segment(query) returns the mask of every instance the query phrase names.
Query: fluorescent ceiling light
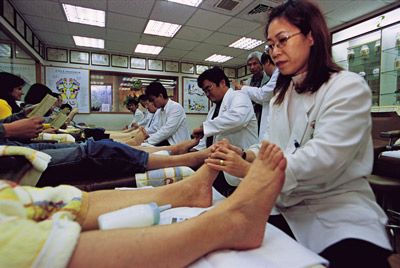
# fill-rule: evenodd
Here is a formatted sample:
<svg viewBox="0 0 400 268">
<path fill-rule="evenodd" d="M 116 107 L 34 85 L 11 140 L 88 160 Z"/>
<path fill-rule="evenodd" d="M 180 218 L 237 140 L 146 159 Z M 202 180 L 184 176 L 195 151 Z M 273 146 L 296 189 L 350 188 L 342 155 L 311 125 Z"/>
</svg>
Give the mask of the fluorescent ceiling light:
<svg viewBox="0 0 400 268">
<path fill-rule="evenodd" d="M 229 47 L 248 50 L 252 49 L 264 43 L 264 41 L 259 40 L 250 38 L 242 37 L 242 38 L 229 45 Z"/>
<path fill-rule="evenodd" d="M 74 41 L 77 46 L 89 47 L 98 48 L 104 49 L 104 40 L 102 39 L 98 39 L 85 37 L 79 36 L 73 36 Z"/>
<path fill-rule="evenodd" d="M 169 2 L 173 2 L 182 4 L 191 6 L 195 7 L 199 6 L 199 4 L 203 1 L 201 0 L 168 0 Z"/>
<path fill-rule="evenodd" d="M 169 37 L 173 37 L 176 33 L 181 27 L 182 25 L 152 20 L 149 20 L 149 21 L 144 31 L 145 34 L 155 35 Z"/>
<path fill-rule="evenodd" d="M 68 21 L 72 22 L 77 23 L 92 25 L 101 27 L 105 27 L 105 11 L 92 9 L 90 8 L 85 8 L 66 4 L 62 4 Z"/>
<path fill-rule="evenodd" d="M 138 44 L 135 49 L 135 53 L 140 53 L 149 54 L 158 55 L 161 51 L 164 48 L 159 46 L 154 46 Z"/>
<path fill-rule="evenodd" d="M 233 58 L 234 57 L 221 55 L 215 54 L 211 56 L 204 60 L 206 61 L 217 62 L 222 63 L 227 61 Z"/>
</svg>

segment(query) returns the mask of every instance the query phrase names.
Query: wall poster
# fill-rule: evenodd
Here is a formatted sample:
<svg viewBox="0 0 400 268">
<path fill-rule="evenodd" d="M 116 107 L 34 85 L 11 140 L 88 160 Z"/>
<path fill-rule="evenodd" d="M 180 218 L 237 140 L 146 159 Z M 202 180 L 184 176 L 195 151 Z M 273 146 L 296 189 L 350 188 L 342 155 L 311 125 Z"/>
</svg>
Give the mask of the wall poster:
<svg viewBox="0 0 400 268">
<path fill-rule="evenodd" d="M 77 107 L 80 113 L 89 113 L 89 70 L 55 67 L 46 67 L 46 85 L 54 92 L 61 94 L 63 99 L 63 103 L 69 103 L 73 108 Z"/>
<path fill-rule="evenodd" d="M 197 82 L 197 78 L 193 78 L 183 77 L 183 105 L 184 109 L 187 114 L 207 114 L 209 110 L 209 101 L 202 89 L 198 87 Z"/>
</svg>

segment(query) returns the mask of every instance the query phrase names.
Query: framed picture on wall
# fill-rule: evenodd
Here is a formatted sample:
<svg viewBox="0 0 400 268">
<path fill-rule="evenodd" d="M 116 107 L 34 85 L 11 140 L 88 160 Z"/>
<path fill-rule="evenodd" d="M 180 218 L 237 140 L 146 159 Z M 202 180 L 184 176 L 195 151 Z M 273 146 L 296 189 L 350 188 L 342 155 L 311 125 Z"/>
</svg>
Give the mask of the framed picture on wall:
<svg viewBox="0 0 400 268">
<path fill-rule="evenodd" d="M 89 52 L 81 51 L 70 50 L 70 63 L 79 64 L 84 64 L 88 65 L 89 63 Z"/>
<path fill-rule="evenodd" d="M 111 55 L 111 66 L 114 67 L 124 68 L 128 68 L 128 56 L 116 55 Z"/>
<path fill-rule="evenodd" d="M 148 62 L 148 70 L 159 71 L 163 71 L 163 61 L 161 60 L 153 59 L 149 59 Z"/>
<path fill-rule="evenodd" d="M 201 65 L 197 64 L 196 67 L 196 74 L 200 74 L 202 73 L 209 68 L 207 65 Z"/>
<path fill-rule="evenodd" d="M 25 26 L 25 39 L 33 48 L 33 34 L 31 29 L 26 25 Z"/>
<path fill-rule="evenodd" d="M 223 68 L 224 72 L 228 78 L 236 78 L 236 70 L 234 68 L 230 68 L 227 67 Z"/>
<path fill-rule="evenodd" d="M 188 63 L 182 62 L 181 65 L 181 72 L 183 73 L 190 74 L 194 74 L 195 68 L 194 64 L 192 63 Z"/>
<path fill-rule="evenodd" d="M 10 25 L 15 26 L 15 12 L 13 7 L 8 0 L 4 0 L 3 3 L 3 16 L 7 21 Z"/>
<path fill-rule="evenodd" d="M 0 43 L 0 57 L 3 58 L 11 58 L 12 56 L 12 48 L 11 44 L 7 43 Z"/>
<path fill-rule="evenodd" d="M 110 56 L 109 54 L 97 53 L 93 53 L 92 51 L 91 56 L 91 63 L 92 65 L 103 66 L 110 66 Z"/>
<path fill-rule="evenodd" d="M 35 34 L 33 37 L 33 46 L 34 50 L 40 54 L 40 44 L 39 46 L 40 42 L 39 40 L 36 36 Z"/>
<path fill-rule="evenodd" d="M 62 62 L 68 62 L 68 58 L 67 49 L 63 49 L 55 48 L 48 47 L 46 50 L 46 56 L 47 60 L 51 61 Z"/>
<path fill-rule="evenodd" d="M 142 58 L 132 57 L 130 59 L 130 67 L 134 69 L 141 69 L 145 70 L 146 68 L 146 59 Z"/>
<path fill-rule="evenodd" d="M 25 33 L 25 23 L 21 16 L 16 12 L 15 15 L 15 26 L 18 33 L 23 37 L 24 37 Z"/>
<path fill-rule="evenodd" d="M 174 72 L 178 73 L 179 71 L 179 62 L 173 61 L 165 61 L 165 71 L 168 72 Z"/>
<path fill-rule="evenodd" d="M 244 77 L 246 74 L 246 66 L 241 66 L 243 67 L 238 68 L 237 73 L 238 78 Z"/>
<path fill-rule="evenodd" d="M 182 77 L 182 82 L 183 86 L 182 88 L 183 108 L 187 114 L 207 114 L 209 110 L 209 101 L 207 97 L 202 89 L 198 87 L 197 82 L 197 78 Z"/>
</svg>

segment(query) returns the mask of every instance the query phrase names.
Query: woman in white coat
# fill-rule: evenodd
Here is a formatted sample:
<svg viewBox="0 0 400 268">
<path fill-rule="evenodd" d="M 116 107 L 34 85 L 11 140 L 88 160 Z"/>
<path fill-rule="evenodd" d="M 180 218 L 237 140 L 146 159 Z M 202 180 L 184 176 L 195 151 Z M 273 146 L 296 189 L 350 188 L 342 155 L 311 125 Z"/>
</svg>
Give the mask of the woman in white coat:
<svg viewBox="0 0 400 268">
<path fill-rule="evenodd" d="M 290 0 L 271 11 L 266 29 L 268 51 L 280 71 L 273 97 L 270 104 L 269 122 L 265 138 L 281 147 L 288 161 L 285 184 L 276 204 L 278 215 L 271 217 L 272 223 L 291 235 L 299 242 L 330 261 L 330 267 L 388 267 L 387 258 L 391 253 L 391 247 L 384 226 L 388 218 L 376 202 L 372 191 L 365 177 L 371 172 L 373 160 L 370 111 L 371 103 L 371 92 L 365 81 L 358 75 L 342 70 L 332 61 L 331 52 L 330 35 L 321 11 L 316 5 L 306 0 L 294 1 Z M 205 160 L 211 166 L 244 178 L 250 163 L 258 152 L 256 147 L 243 153 L 235 147 L 224 145 L 211 155 L 212 159 Z M 243 160 L 240 154 L 247 160 Z"/>
</svg>

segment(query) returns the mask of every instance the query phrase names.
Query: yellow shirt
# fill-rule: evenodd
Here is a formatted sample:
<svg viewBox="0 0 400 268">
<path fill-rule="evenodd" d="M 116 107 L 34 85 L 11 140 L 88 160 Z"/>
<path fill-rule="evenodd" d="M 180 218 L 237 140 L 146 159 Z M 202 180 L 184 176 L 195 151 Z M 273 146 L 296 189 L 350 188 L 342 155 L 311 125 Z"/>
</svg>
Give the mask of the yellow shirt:
<svg viewBox="0 0 400 268">
<path fill-rule="evenodd" d="M 12 109 L 10 105 L 9 106 L 8 102 L 2 99 L 0 99 L 0 120 L 5 118 L 11 115 L 12 113 Z"/>
</svg>

